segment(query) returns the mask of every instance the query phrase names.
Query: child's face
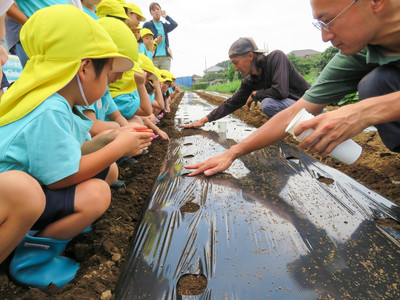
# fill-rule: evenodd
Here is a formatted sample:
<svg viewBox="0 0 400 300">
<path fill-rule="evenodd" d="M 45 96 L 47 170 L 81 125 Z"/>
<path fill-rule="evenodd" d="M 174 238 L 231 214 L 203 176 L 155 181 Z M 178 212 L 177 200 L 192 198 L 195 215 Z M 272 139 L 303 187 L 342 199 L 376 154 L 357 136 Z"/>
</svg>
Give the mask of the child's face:
<svg viewBox="0 0 400 300">
<path fill-rule="evenodd" d="M 93 64 L 89 66 L 84 78 L 82 81 L 82 87 L 84 91 L 86 98 L 90 106 L 92 104 L 103 96 L 105 92 L 108 85 L 108 78 L 110 73 L 112 69 L 113 60 L 114 59 L 110 58 L 100 74 L 97 77 L 95 71 Z M 86 105 L 82 103 L 78 105 Z"/>
<path fill-rule="evenodd" d="M 135 36 L 136 40 L 138 41 L 139 40 L 141 36 L 140 35 L 140 29 L 133 29 L 132 31 Z"/>
<path fill-rule="evenodd" d="M 108 75 L 108 85 L 115 82 L 120 79 L 122 78 L 123 74 L 123 72 L 110 72 Z"/>
<path fill-rule="evenodd" d="M 152 49 L 153 43 L 153 36 L 149 34 L 148 34 L 143 37 L 142 37 L 144 45 L 145 45 L 147 50 L 148 50 Z"/>
<path fill-rule="evenodd" d="M 132 26 L 135 27 L 139 26 L 141 18 L 139 15 L 133 12 L 130 12 L 129 15 L 129 17 L 131 21 Z"/>
<path fill-rule="evenodd" d="M 167 92 L 169 87 L 170 87 L 171 82 L 167 82 L 169 81 L 165 82 L 162 82 L 161 85 L 161 89 L 162 93 L 166 93 Z"/>
</svg>

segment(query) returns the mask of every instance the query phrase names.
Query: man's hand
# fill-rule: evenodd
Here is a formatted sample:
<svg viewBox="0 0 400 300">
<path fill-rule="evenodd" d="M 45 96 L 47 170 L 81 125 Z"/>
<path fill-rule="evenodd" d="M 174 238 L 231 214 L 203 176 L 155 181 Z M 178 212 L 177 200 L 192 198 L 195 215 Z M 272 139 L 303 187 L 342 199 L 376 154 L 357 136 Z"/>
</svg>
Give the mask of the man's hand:
<svg viewBox="0 0 400 300">
<path fill-rule="evenodd" d="M 255 106 L 256 105 L 258 101 L 259 100 L 252 98 L 254 97 L 256 92 L 252 92 L 248 98 L 246 102 L 247 111 L 248 110 L 250 110 L 251 106 L 251 104 L 253 101 Z"/>
<path fill-rule="evenodd" d="M 208 118 L 206 117 L 203 118 L 195 122 L 188 124 L 184 125 L 180 125 L 181 128 L 197 128 L 202 127 L 207 121 L 208 123 Z"/>
<path fill-rule="evenodd" d="M 188 175 L 190 176 L 194 176 L 203 173 L 207 176 L 210 176 L 215 174 L 219 172 L 222 172 L 230 167 L 234 160 L 228 152 L 228 151 L 225 152 L 219 155 L 212 157 L 209 159 L 205 161 L 198 163 L 185 166 L 186 169 L 198 169 L 193 172 Z"/>
<path fill-rule="evenodd" d="M 306 129 L 314 129 L 314 131 L 301 142 L 299 146 L 303 149 L 307 149 L 313 153 L 317 153 L 323 156 L 327 155 L 339 144 L 346 140 L 351 138 L 361 132 L 365 128 L 369 126 L 362 118 L 362 113 L 352 105 L 347 105 L 337 110 L 327 113 L 322 114 L 309 120 L 300 123 L 295 130 L 295 135 L 298 135 Z"/>
</svg>

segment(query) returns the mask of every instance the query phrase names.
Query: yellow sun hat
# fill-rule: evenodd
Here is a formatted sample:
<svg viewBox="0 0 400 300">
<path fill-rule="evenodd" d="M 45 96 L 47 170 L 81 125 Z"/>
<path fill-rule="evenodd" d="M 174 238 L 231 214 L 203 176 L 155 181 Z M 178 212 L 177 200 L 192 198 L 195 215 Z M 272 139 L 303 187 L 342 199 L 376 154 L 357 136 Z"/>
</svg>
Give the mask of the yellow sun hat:
<svg viewBox="0 0 400 300">
<path fill-rule="evenodd" d="M 160 72 L 162 78 L 166 80 L 163 81 L 171 81 L 172 83 L 173 79 L 172 81 L 172 76 L 171 76 L 172 74 L 168 71 L 164 69 L 161 69 Z"/>
<path fill-rule="evenodd" d="M 0 126 L 6 125 L 23 117 L 40 105 L 44 100 L 67 85 L 76 75 L 81 65 L 82 59 L 89 58 L 97 59 L 108 58 L 114 58 L 113 70 L 122 72 L 132 68 L 133 64 L 131 59 L 119 53 L 117 47 L 107 32 L 92 18 L 81 10 L 71 5 L 54 5 L 40 10 L 30 17 L 20 31 L 20 40 L 29 59 L 21 75 L 7 91 L 3 96 L 0 103 Z"/>
<path fill-rule="evenodd" d="M 142 69 L 153 74 L 154 74 L 154 69 L 155 67 L 151 59 L 144 54 L 143 53 L 139 53 L 139 59 L 140 65 Z"/>
<path fill-rule="evenodd" d="M 163 79 L 160 72 L 160 69 L 156 67 L 154 67 L 154 72 L 153 74 L 157 77 L 160 82 L 165 82 L 165 81 L 164 77 Z"/>
<path fill-rule="evenodd" d="M 138 62 L 138 54 L 139 54 L 137 42 L 135 37 L 129 28 L 122 22 L 114 18 L 101 18 L 96 21 L 108 32 L 108 33 L 116 45 L 119 53 L 128 57 L 134 62 L 133 71 L 140 73 L 144 73 Z"/>
<path fill-rule="evenodd" d="M 147 28 L 142 28 L 140 31 L 141 38 L 142 37 L 146 36 L 144 35 L 149 35 L 154 36 L 153 32 L 149 29 Z"/>
<path fill-rule="evenodd" d="M 96 7 L 97 15 L 100 19 L 107 16 L 111 16 L 119 18 L 126 20 L 130 20 L 123 7 L 117 0 L 102 0 Z"/>
<path fill-rule="evenodd" d="M 123 8 L 126 8 L 127 12 L 125 13 L 129 13 L 131 10 L 131 9 L 128 5 L 128 3 L 124 0 L 117 0 Z"/>
<path fill-rule="evenodd" d="M 109 85 L 109 90 L 112 97 L 114 98 L 119 95 L 132 93 L 137 87 L 134 75 L 135 75 L 135 72 L 143 74 L 143 70 L 140 66 L 140 60 L 139 56 L 137 43 L 132 32 L 130 33 L 134 40 L 129 39 L 129 41 L 135 49 L 133 56 L 134 58 L 134 68 L 128 71 L 123 74 L 121 79 Z"/>
<path fill-rule="evenodd" d="M 140 8 L 136 4 L 132 3 L 127 3 L 127 5 L 131 10 L 131 12 L 135 13 L 141 17 L 140 21 L 144 22 L 145 20 L 146 22 L 146 18 L 144 17 L 142 12 Z"/>
</svg>

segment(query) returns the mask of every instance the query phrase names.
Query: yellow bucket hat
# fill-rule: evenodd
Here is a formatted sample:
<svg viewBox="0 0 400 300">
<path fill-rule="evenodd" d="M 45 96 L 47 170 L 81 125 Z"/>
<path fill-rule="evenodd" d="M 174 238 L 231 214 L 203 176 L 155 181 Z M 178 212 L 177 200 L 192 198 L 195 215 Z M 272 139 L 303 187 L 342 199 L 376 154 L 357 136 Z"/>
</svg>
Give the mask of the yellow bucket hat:
<svg viewBox="0 0 400 300">
<path fill-rule="evenodd" d="M 164 80 L 165 78 L 164 82 L 167 81 L 172 81 L 170 82 L 174 81 L 172 79 L 171 73 L 168 71 L 163 69 L 161 70 L 160 71 L 161 76 Z"/>
<path fill-rule="evenodd" d="M 154 69 L 155 67 L 151 59 L 142 53 L 139 53 L 139 62 L 142 69 L 153 74 L 154 74 Z"/>
<path fill-rule="evenodd" d="M 71 5 L 55 5 L 38 10 L 26 23 L 20 31 L 20 39 L 23 47 L 29 59 L 20 77 L 6 92 L 3 96 L 0 103 L 0 126 L 6 125 L 23 117 L 32 111 L 46 99 L 69 83 L 77 75 L 82 59 L 87 58 L 99 59 L 104 58 L 114 58 L 113 70 L 123 72 L 132 68 L 133 64 L 131 59 L 119 53 L 117 47 L 108 34 L 95 20 L 81 10 Z"/>
<path fill-rule="evenodd" d="M 129 13 L 131 10 L 131 9 L 128 5 L 128 3 L 124 0 L 117 0 L 122 7 L 126 8 Z"/>
<path fill-rule="evenodd" d="M 109 89 L 110 93 L 113 98 L 122 94 L 128 94 L 133 92 L 137 87 L 134 76 L 135 72 L 142 74 L 144 73 L 140 66 L 139 55 L 137 43 L 135 38 L 132 32 L 127 28 L 130 34 L 129 38 L 124 34 L 117 29 L 110 28 L 110 34 L 112 37 L 116 34 L 116 43 L 119 48 L 118 44 L 124 45 L 125 43 L 129 43 L 124 47 L 132 47 L 133 49 L 132 53 L 130 54 L 134 61 L 134 65 L 132 69 L 124 73 L 121 79 L 109 85 Z M 107 24 L 109 28 L 111 24 Z M 107 19 L 112 19 L 110 18 L 104 18 Z"/>
<path fill-rule="evenodd" d="M 140 8 L 136 4 L 132 3 L 127 3 L 127 5 L 131 10 L 131 12 L 135 13 L 141 17 L 140 21 L 144 22 L 145 20 L 146 22 L 146 18 L 144 17 L 142 12 Z"/>
<path fill-rule="evenodd" d="M 100 19 L 107 16 L 111 16 L 116 17 L 130 21 L 130 20 L 123 7 L 117 0 L 102 0 L 96 7 L 97 15 Z"/>
<path fill-rule="evenodd" d="M 138 55 L 139 53 L 137 44 L 136 39 L 130 29 L 122 22 L 114 18 L 101 18 L 96 21 L 108 32 L 108 33 L 116 45 L 119 53 L 128 57 L 134 62 L 133 71 L 140 73 L 144 73 L 138 62 Z"/>
<path fill-rule="evenodd" d="M 146 35 L 150 35 L 154 36 L 153 32 L 149 29 L 148 28 L 144 28 L 140 30 L 140 34 L 142 38 L 143 37 Z"/>
<path fill-rule="evenodd" d="M 157 77 L 160 82 L 165 82 L 165 81 L 164 77 L 163 79 L 160 72 L 160 69 L 156 67 L 154 67 L 154 72 L 153 74 Z"/>
</svg>

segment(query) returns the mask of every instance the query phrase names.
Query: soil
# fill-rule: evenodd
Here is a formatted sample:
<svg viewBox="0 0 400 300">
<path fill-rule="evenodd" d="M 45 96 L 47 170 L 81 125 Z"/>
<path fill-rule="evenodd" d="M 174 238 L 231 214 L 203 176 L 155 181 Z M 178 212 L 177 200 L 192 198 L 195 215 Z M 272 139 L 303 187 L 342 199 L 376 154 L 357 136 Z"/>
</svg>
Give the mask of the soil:
<svg viewBox="0 0 400 300">
<path fill-rule="evenodd" d="M 112 191 L 112 202 L 110 207 L 107 211 L 93 226 L 93 230 L 86 235 L 75 238 L 67 247 L 64 254 L 80 262 L 80 268 L 74 280 L 61 289 L 51 285 L 43 291 L 37 289 L 18 286 L 11 281 L 8 276 L 8 267 L 11 256 L 0 265 L 0 299 L 112 299 L 115 285 L 117 281 L 129 247 L 129 242 L 134 234 L 142 213 L 150 196 L 152 188 L 166 154 L 168 142 L 157 138 L 149 148 L 149 153 L 139 158 L 137 163 L 131 166 L 120 168 L 120 179 L 125 181 L 126 187 Z M 324 163 L 341 171 L 395 202 L 400 203 L 400 154 L 390 152 L 382 143 L 377 132 L 363 132 L 353 139 L 363 147 L 363 154 L 357 162 L 350 166 L 341 163 L 331 158 L 320 158 Z M 174 114 L 184 93 L 180 93 L 171 106 L 171 113 L 162 119 L 159 126 L 172 138 L 194 134 L 197 129 L 189 129 L 181 132 L 174 130 Z M 191 295 L 201 293 L 206 285 L 206 278 L 188 278 L 177 285 L 181 295 Z M 235 112 L 236 116 L 253 126 L 260 127 L 268 118 L 256 107 L 249 112 L 243 108 Z M 200 96 L 212 103 L 217 105 L 226 99 L 199 92 Z M 190 205 L 182 209 L 189 211 L 199 209 Z M 298 144 L 290 136 L 286 142 Z M 391 224 L 394 220 L 379 220 Z"/>
</svg>

